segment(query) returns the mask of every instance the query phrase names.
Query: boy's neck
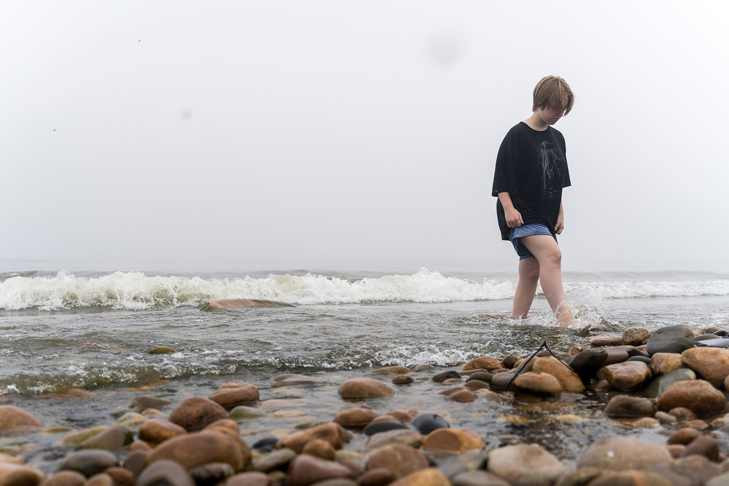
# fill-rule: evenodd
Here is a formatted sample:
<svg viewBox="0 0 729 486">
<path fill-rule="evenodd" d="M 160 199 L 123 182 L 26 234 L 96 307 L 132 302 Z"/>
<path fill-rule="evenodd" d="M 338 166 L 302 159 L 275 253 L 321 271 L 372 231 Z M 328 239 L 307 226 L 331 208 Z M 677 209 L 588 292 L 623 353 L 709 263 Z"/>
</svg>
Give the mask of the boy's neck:
<svg viewBox="0 0 729 486">
<path fill-rule="evenodd" d="M 531 128 L 538 131 L 544 131 L 548 129 L 549 125 L 535 112 L 533 112 L 532 115 L 525 120 L 525 123 Z"/>
</svg>

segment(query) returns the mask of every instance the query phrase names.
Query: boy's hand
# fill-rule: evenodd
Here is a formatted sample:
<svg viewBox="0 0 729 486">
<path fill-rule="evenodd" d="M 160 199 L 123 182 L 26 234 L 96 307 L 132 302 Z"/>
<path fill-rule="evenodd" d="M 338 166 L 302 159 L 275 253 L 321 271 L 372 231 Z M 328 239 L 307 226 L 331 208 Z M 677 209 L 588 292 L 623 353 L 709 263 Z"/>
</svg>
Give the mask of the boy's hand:
<svg viewBox="0 0 729 486">
<path fill-rule="evenodd" d="M 561 211 L 557 219 L 556 224 L 554 229 L 556 234 L 561 234 L 564 229 L 564 216 L 562 212 Z"/>
<path fill-rule="evenodd" d="M 515 228 L 520 226 L 524 224 L 522 217 L 519 211 L 513 207 L 505 210 L 505 217 L 508 228 Z"/>
</svg>

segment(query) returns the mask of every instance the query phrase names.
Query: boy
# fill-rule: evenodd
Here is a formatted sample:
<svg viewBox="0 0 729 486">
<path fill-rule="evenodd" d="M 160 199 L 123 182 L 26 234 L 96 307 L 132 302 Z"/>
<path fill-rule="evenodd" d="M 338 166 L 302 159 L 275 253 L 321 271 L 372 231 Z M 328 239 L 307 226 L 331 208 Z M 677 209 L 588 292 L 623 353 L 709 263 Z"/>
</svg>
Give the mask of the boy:
<svg viewBox="0 0 729 486">
<path fill-rule="evenodd" d="M 518 278 L 514 297 L 512 318 L 525 318 L 530 308 L 539 282 L 546 298 L 560 325 L 566 328 L 572 321 L 572 313 L 565 301 L 561 272 L 561 254 L 555 234 L 561 234 L 564 228 L 564 211 L 561 198 L 563 188 L 571 185 L 566 157 L 565 141 L 563 135 L 551 126 L 572 110 L 574 95 L 565 80 L 556 76 L 546 76 L 537 83 L 533 93 L 533 114 L 510 129 L 500 146 L 496 163 L 492 194 L 497 198 L 497 217 L 502 239 L 511 241 L 519 257 Z"/>
</svg>

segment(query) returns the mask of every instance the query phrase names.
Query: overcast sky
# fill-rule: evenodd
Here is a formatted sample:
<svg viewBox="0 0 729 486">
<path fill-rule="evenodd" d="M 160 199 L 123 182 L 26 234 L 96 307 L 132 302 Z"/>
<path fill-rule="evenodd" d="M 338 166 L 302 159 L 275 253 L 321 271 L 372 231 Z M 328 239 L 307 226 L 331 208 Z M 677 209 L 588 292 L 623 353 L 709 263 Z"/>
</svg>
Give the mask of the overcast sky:
<svg viewBox="0 0 729 486">
<path fill-rule="evenodd" d="M 0 259 L 69 262 L 85 269 L 176 267 L 181 270 L 270 269 L 456 270 L 497 271 L 516 269 L 517 258 L 509 243 L 500 241 L 491 189 L 495 156 L 506 130 L 530 114 L 533 85 L 546 73 L 564 76 L 577 96 L 573 112 L 555 126 L 564 133 L 573 187 L 565 190 L 566 230 L 560 241 L 566 270 L 729 270 L 729 140 L 727 122 L 729 111 L 729 6 L 724 2 L 622 2 L 348 1 L 48 1 L 5 1 L 0 8 L 0 57 L 3 67 L 0 95 Z"/>
</svg>

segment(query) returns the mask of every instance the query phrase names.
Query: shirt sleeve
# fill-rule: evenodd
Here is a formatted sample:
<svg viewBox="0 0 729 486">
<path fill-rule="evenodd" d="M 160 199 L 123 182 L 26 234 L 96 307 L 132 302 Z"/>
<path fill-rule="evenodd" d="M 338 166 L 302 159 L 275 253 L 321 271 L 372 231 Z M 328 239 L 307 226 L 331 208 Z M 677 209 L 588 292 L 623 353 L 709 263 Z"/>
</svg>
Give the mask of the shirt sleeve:
<svg viewBox="0 0 729 486">
<path fill-rule="evenodd" d="M 511 196 L 515 191 L 517 178 L 516 173 L 517 164 L 514 138 L 512 133 L 507 133 L 500 146 L 496 161 L 492 191 L 492 196 L 497 197 L 500 192 L 508 192 Z"/>
<path fill-rule="evenodd" d="M 563 154 L 564 156 L 564 167 L 562 184 L 562 188 L 571 186 L 571 182 L 568 165 L 566 154 L 566 144 L 563 136 L 560 136 Z"/>
</svg>

